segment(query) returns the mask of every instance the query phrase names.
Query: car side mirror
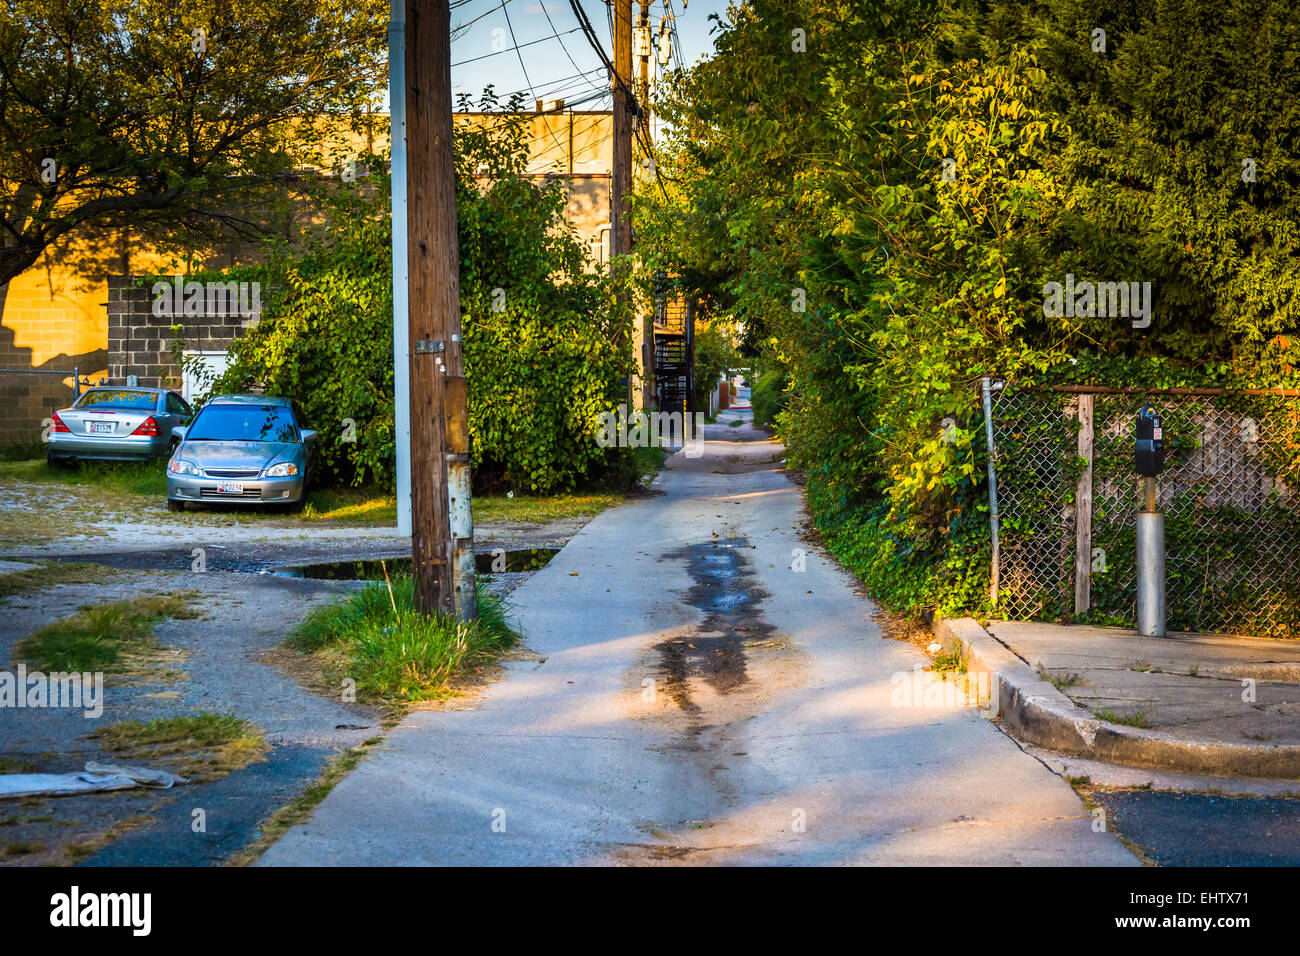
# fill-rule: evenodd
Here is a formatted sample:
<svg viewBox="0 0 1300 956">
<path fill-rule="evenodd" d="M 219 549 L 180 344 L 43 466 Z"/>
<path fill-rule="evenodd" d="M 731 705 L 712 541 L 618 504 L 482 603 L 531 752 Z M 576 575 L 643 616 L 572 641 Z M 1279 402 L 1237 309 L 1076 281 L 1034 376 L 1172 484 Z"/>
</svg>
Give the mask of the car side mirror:
<svg viewBox="0 0 1300 956">
<path fill-rule="evenodd" d="M 187 426 L 181 425 L 173 426 L 172 433 L 173 437 L 183 441 L 187 431 Z"/>
<path fill-rule="evenodd" d="M 306 443 L 315 441 L 317 437 L 317 431 L 310 429 L 302 429 L 300 433 L 303 443 Z"/>
</svg>

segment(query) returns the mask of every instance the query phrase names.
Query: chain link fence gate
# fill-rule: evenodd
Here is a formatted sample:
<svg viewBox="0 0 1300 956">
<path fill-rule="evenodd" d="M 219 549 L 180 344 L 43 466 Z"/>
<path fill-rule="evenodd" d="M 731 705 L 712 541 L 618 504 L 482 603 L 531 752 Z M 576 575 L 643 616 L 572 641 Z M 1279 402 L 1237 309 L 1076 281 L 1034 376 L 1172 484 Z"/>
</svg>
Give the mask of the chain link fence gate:
<svg viewBox="0 0 1300 956">
<path fill-rule="evenodd" d="M 1132 627 L 1135 623 L 1135 514 L 1142 505 L 1141 481 L 1133 472 L 1134 419 L 1139 408 L 1150 402 L 1162 418 L 1166 443 L 1166 471 L 1158 478 L 1159 506 L 1166 516 L 1167 615 L 1170 629 L 1300 638 L 1300 395 L 1186 390 L 1138 393 L 1125 390 L 1003 388 L 998 392 L 991 419 L 1000 510 L 999 607 L 1011 618 L 1084 621 Z"/>
</svg>

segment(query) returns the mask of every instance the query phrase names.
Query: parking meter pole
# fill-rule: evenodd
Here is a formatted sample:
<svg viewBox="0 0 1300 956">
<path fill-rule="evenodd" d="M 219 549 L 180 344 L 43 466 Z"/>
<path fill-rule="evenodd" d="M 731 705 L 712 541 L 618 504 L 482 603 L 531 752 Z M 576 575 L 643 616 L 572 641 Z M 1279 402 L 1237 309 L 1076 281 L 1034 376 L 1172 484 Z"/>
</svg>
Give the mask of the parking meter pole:
<svg viewBox="0 0 1300 956">
<path fill-rule="evenodd" d="M 1161 637 L 1166 636 L 1164 517 L 1161 512 L 1150 510 L 1138 512 L 1136 529 L 1137 583 L 1137 631 L 1140 636 Z"/>
<path fill-rule="evenodd" d="M 1164 517 L 1158 509 L 1156 478 L 1165 467 L 1164 437 L 1160 417 L 1149 404 L 1139 410 L 1135 424 L 1135 471 L 1144 478 L 1144 507 L 1136 516 L 1136 559 L 1137 569 L 1136 605 L 1137 633 L 1141 636 L 1163 637 L 1166 633 Z"/>
</svg>

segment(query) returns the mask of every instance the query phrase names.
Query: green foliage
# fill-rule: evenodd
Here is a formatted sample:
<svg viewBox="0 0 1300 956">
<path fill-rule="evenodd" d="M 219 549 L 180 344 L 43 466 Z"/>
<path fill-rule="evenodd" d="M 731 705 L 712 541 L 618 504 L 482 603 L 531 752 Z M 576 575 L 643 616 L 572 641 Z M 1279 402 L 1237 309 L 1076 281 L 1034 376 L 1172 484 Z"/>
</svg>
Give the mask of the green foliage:
<svg viewBox="0 0 1300 956">
<path fill-rule="evenodd" d="M 490 491 L 507 488 L 540 494 L 566 490 L 626 467 L 626 449 L 602 449 L 595 440 L 600 414 L 616 407 L 631 367 L 629 317 L 617 308 L 608 278 L 588 270 L 584 249 L 563 219 L 567 196 L 560 180 L 536 182 L 526 176 L 527 147 L 520 126 L 503 115 L 499 125 L 461 128 L 455 138 L 464 360 L 470 391 L 470 430 L 477 485 Z M 268 246 L 265 265 L 235 277 L 260 278 L 267 290 L 262 323 L 233 344 L 231 366 L 215 387 L 228 391 L 254 387 L 296 399 L 317 431 L 324 465 L 337 479 L 355 484 L 392 481 L 394 458 L 390 194 L 384 159 L 369 157 L 369 175 L 354 186 L 321 183 L 313 189 L 322 222 L 293 243 Z"/>
<path fill-rule="evenodd" d="M 788 375 L 782 370 L 770 370 L 759 375 L 751 390 L 751 401 L 754 423 L 758 425 L 770 425 L 774 423 L 778 413 L 784 410 L 789 399 L 786 390 L 788 383 Z"/>
<path fill-rule="evenodd" d="M 1253 7 L 1186 0 L 1158 4 L 1048 0 L 1031 6 L 998 0 L 832 2 L 827 0 L 753 0 L 729 9 L 716 34 L 716 55 L 673 79 L 659 108 L 676 135 L 657 152 L 663 180 L 636 196 L 637 227 L 650 268 L 676 276 L 713 309 L 745 324 L 744 348 L 788 377 L 788 406 L 775 417 L 792 464 L 807 473 L 810 503 L 832 546 L 892 607 L 976 611 L 987 604 L 988 539 L 979 382 L 985 374 L 1022 382 L 1295 385 L 1289 331 L 1295 327 L 1300 152 L 1292 134 L 1300 75 L 1288 67 L 1300 53 L 1300 30 L 1289 7 L 1275 0 Z M 1044 283 L 1080 280 L 1154 283 L 1154 310 L 1148 328 L 1122 318 L 1053 316 L 1044 311 Z M 1107 31 L 1107 52 L 1090 49 L 1096 27 Z M 806 31 L 806 51 L 791 48 L 795 26 Z M 1256 182 L 1242 181 L 1246 158 L 1256 160 Z"/>
<path fill-rule="evenodd" d="M 695 352 L 694 372 L 696 407 L 707 410 L 709 394 L 714 390 L 721 376 L 726 370 L 736 368 L 742 362 L 733 344 L 733 333 L 726 323 L 716 320 L 696 330 L 694 346 Z"/>
</svg>

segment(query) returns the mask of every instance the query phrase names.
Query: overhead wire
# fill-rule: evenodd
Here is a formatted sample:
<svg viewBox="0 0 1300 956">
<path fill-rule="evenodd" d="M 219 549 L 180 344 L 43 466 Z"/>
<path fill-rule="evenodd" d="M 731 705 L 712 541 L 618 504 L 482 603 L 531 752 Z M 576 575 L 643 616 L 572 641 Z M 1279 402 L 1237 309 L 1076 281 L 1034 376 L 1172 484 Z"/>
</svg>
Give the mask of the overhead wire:
<svg viewBox="0 0 1300 956">
<path fill-rule="evenodd" d="M 519 57 L 522 68 L 523 64 L 522 57 L 518 52 L 520 49 L 559 38 L 559 33 L 555 37 L 547 36 L 521 44 L 516 42 L 514 46 L 505 49 L 493 51 L 489 53 L 452 63 L 453 67 L 480 61 L 491 57 L 515 52 Z M 572 30 L 566 31 L 566 35 L 570 33 L 579 32 L 580 27 Z M 503 4 L 498 8 L 505 12 L 507 4 Z M 512 41 L 514 38 L 513 29 L 511 31 Z M 507 12 L 507 23 L 509 23 L 509 17 Z M 525 77 L 527 80 L 527 73 L 525 68 Z"/>
</svg>

